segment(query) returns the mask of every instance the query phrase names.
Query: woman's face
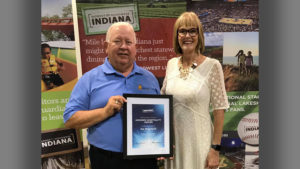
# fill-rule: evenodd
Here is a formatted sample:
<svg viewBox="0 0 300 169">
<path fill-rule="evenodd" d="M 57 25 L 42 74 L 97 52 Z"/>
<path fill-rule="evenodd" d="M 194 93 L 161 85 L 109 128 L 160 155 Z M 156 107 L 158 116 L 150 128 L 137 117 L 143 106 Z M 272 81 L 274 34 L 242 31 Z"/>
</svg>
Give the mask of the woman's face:
<svg viewBox="0 0 300 169">
<path fill-rule="evenodd" d="M 195 52 L 196 47 L 198 43 L 198 28 L 193 26 L 180 26 L 178 30 L 178 41 L 183 53 L 188 53 Z"/>
</svg>

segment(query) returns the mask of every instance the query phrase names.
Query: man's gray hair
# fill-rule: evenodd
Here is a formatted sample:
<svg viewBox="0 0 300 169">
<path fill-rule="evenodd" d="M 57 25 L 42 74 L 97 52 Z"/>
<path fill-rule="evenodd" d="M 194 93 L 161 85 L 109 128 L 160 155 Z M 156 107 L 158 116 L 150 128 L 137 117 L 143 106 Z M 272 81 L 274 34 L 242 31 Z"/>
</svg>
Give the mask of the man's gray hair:
<svg viewBox="0 0 300 169">
<path fill-rule="evenodd" d="M 136 43 L 136 35 L 133 27 L 130 23 L 126 22 L 117 22 L 113 24 L 108 28 L 106 35 L 106 42 L 110 42 L 111 32 L 113 28 L 119 26 L 123 25 L 127 26 L 131 28 L 134 34 L 134 43 Z"/>
</svg>

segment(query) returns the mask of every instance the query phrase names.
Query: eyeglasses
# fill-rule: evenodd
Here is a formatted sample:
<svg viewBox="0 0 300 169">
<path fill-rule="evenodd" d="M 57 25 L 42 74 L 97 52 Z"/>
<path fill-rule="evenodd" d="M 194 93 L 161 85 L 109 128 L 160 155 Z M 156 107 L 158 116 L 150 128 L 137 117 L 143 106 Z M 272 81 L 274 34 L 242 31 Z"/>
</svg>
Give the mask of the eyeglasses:
<svg viewBox="0 0 300 169">
<path fill-rule="evenodd" d="M 198 35 L 198 29 L 197 28 L 193 28 L 188 30 L 186 29 L 179 29 L 178 31 L 178 35 L 182 36 L 186 36 L 188 32 L 190 36 L 194 36 Z"/>
<path fill-rule="evenodd" d="M 51 52 L 43 52 L 43 54 L 51 54 Z"/>
</svg>

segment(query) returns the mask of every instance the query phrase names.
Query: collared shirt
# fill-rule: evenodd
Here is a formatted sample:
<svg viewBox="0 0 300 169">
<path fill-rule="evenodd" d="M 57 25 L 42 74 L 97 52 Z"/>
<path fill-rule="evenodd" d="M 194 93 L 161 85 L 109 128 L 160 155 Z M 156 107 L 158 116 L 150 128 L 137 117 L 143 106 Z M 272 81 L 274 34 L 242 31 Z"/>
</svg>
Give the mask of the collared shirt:
<svg viewBox="0 0 300 169">
<path fill-rule="evenodd" d="M 137 66 L 135 62 L 132 72 L 126 77 L 114 69 L 106 57 L 104 64 L 101 65 L 87 72 L 79 79 L 72 92 L 68 103 L 67 103 L 63 117 L 65 122 L 76 112 L 82 110 L 91 110 L 105 107 L 110 97 L 117 95 L 123 95 L 123 93 L 140 94 L 159 94 L 160 90 L 158 82 L 154 75 L 150 72 Z M 88 133 L 87 138 L 90 144 L 106 150 L 118 152 L 122 152 L 123 145 L 122 122 L 122 108 L 121 111 L 103 121 L 88 128 Z"/>
</svg>

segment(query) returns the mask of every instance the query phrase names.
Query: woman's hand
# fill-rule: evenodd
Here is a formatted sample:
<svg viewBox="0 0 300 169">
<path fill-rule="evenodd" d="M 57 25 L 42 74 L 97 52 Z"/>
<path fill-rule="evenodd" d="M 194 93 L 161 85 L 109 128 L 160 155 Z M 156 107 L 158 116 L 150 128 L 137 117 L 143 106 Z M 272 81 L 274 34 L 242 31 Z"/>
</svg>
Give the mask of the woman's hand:
<svg viewBox="0 0 300 169">
<path fill-rule="evenodd" d="M 219 166 L 219 151 L 213 150 L 215 149 L 210 148 L 210 152 L 209 150 L 206 160 L 206 163 L 205 168 L 210 169 L 217 169 Z"/>
</svg>

